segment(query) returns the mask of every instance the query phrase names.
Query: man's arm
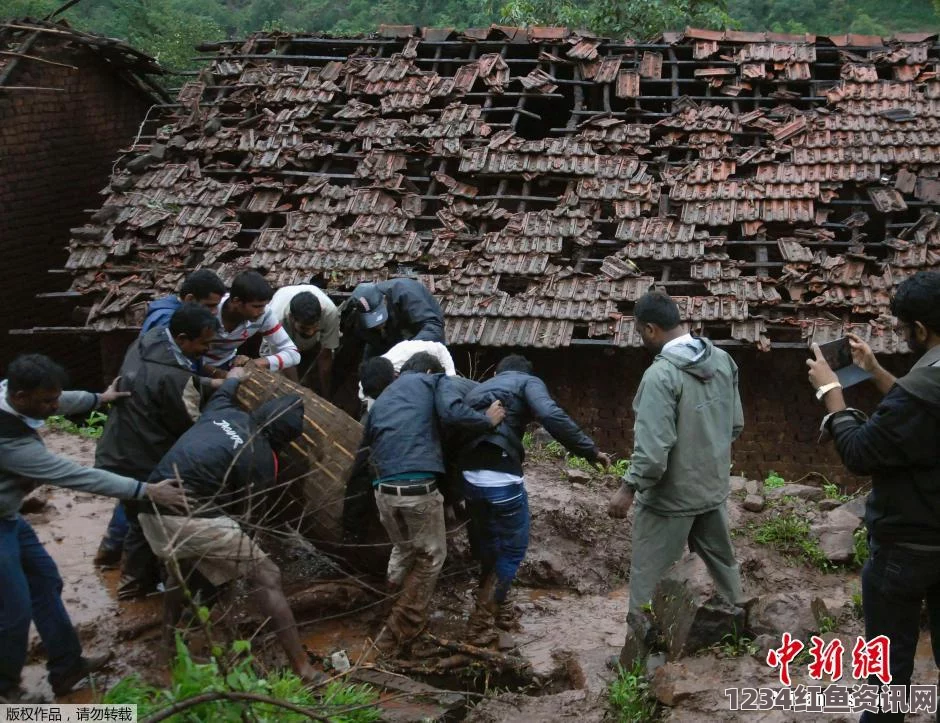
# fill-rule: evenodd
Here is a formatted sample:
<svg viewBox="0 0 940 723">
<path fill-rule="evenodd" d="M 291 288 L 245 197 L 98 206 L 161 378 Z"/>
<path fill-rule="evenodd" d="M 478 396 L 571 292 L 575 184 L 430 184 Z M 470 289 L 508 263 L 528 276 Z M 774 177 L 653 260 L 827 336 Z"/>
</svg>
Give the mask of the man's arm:
<svg viewBox="0 0 940 723">
<path fill-rule="evenodd" d="M 733 373 L 733 410 L 732 433 L 732 440 L 737 440 L 744 428 L 744 414 L 739 390 L 738 379 L 739 374 L 737 367 L 732 360 L 732 364 L 734 368 Z"/>
<path fill-rule="evenodd" d="M 435 395 L 435 407 L 441 423 L 446 427 L 455 427 L 469 433 L 484 434 L 492 432 L 496 427 L 486 413 L 477 411 L 464 402 L 461 389 L 448 377 L 442 375 L 438 380 Z"/>
<path fill-rule="evenodd" d="M 936 443 L 940 429 L 936 419 L 903 388 L 895 386 L 884 398 L 870 419 L 864 421 L 851 410 L 843 409 L 833 412 L 826 424 L 841 458 L 849 472 L 859 475 L 870 475 L 880 468 L 899 467 L 931 463 L 936 457 Z"/>
<path fill-rule="evenodd" d="M 543 381 L 534 376 L 526 381 L 524 388 L 525 398 L 534 418 L 559 442 L 571 453 L 585 458 L 591 462 L 596 461 L 599 451 L 594 442 L 556 402 L 549 393 Z"/>
<path fill-rule="evenodd" d="M 189 376 L 181 386 L 179 379 L 175 379 L 167 375 L 161 381 L 159 390 L 161 402 L 158 410 L 153 410 L 162 417 L 168 430 L 178 437 L 191 427 L 200 416 L 201 393 L 196 378 Z"/>
<path fill-rule="evenodd" d="M 327 398 L 330 394 L 330 386 L 332 377 L 333 357 L 333 350 L 328 348 L 323 348 L 318 355 L 316 362 L 321 392 Z"/>
<path fill-rule="evenodd" d="M 638 390 L 635 404 L 636 416 L 634 428 L 634 447 L 629 470 L 623 479 L 626 485 L 638 491 L 650 488 L 659 483 L 667 468 L 669 455 L 677 440 L 676 417 L 677 401 L 670 377 L 650 369 L 644 377 Z"/>
<path fill-rule="evenodd" d="M 16 444 L 7 445 L 0 459 L 0 464 L 6 473 L 28 479 L 38 483 L 73 489 L 128 500 L 145 498 L 146 485 L 139 481 L 96 468 L 83 466 L 50 452 L 43 444 L 33 440 L 29 440 Z"/>
<path fill-rule="evenodd" d="M 283 326 L 270 311 L 266 310 L 261 332 L 264 340 L 273 351 L 273 353 L 263 358 L 269 370 L 276 371 L 296 366 L 300 361 L 301 357 L 300 353 L 293 341 L 287 333 Z"/>
<path fill-rule="evenodd" d="M 443 313 L 438 302 L 428 290 L 422 286 L 424 293 L 403 293 L 398 301 L 398 305 L 412 327 L 418 327 L 414 338 L 414 340 L 445 342 Z"/>
</svg>

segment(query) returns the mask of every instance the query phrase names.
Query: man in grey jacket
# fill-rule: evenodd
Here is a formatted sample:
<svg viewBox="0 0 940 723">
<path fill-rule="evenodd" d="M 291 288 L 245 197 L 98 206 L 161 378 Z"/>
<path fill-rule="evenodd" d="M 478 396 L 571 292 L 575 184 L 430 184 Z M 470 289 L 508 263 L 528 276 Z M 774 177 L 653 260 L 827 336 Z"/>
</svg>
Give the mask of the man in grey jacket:
<svg viewBox="0 0 940 723">
<path fill-rule="evenodd" d="M 609 507 L 610 517 L 625 518 L 635 498 L 637 505 L 634 517 L 627 638 L 619 660 L 627 668 L 637 657 L 645 655 L 648 626 L 642 609 L 651 599 L 657 582 L 682 555 L 686 544 L 703 559 L 719 591 L 732 605 L 741 601 L 741 581 L 730 537 L 726 505 L 729 489 L 731 443 L 743 430 L 743 413 L 738 388 L 738 370 L 730 356 L 707 340 L 684 332 L 676 303 L 665 293 L 650 292 L 636 302 L 634 314 L 643 345 L 657 356 L 644 374 L 634 400 L 634 447 L 630 467 Z"/>
<path fill-rule="evenodd" d="M 35 354 L 18 356 L 8 367 L 6 380 L 0 381 L 0 581 L 0 702 L 18 697 L 20 677 L 27 656 L 30 622 L 35 623 L 48 657 L 49 680 L 56 696 L 65 695 L 88 674 L 103 666 L 111 656 L 83 657 L 81 645 L 61 599 L 62 583 L 57 567 L 19 511 L 25 496 L 40 484 L 50 484 L 123 499 L 145 500 L 170 507 L 184 507 L 186 497 L 177 483 L 169 480 L 150 484 L 97 469 L 85 467 L 48 451 L 38 433 L 45 418 L 55 413 L 82 414 L 125 395 L 112 385 L 102 394 L 62 390 L 66 380 L 65 370 L 46 356 Z"/>
</svg>

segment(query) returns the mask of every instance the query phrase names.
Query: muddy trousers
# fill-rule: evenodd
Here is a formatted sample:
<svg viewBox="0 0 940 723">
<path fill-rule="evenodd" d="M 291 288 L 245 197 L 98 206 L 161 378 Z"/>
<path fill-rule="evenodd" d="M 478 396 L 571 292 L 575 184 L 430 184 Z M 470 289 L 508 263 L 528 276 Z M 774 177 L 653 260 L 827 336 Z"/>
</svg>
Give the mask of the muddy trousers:
<svg viewBox="0 0 940 723">
<path fill-rule="evenodd" d="M 446 536 L 442 495 L 437 491 L 422 495 L 400 496 L 376 490 L 375 497 L 381 521 L 393 545 L 387 572 L 388 581 L 394 585 L 401 585 L 401 591 L 392 608 L 385 624 L 399 641 L 408 641 L 420 633 L 427 623 L 429 605 L 446 556 Z"/>
<path fill-rule="evenodd" d="M 52 683 L 68 674 L 81 663 L 81 645 L 61 598 L 63 583 L 55 564 L 38 539 L 32 527 L 20 516 L 15 519 L 0 519 L 0 642 L 0 695 L 5 695 L 19 685 L 21 672 L 27 658 L 30 623 L 35 623 L 47 655 L 47 669 Z"/>
<path fill-rule="evenodd" d="M 683 556 L 686 545 L 704 561 L 715 583 L 717 591 L 732 603 L 737 604 L 742 600 L 740 575 L 731 541 L 726 504 L 715 509 L 695 516 L 662 516 L 641 505 L 636 505 L 633 526 L 633 540 L 629 587 L 630 594 L 628 618 L 642 613 L 642 607 L 651 601 L 656 585 L 670 567 Z"/>
<path fill-rule="evenodd" d="M 919 634 L 921 606 L 926 600 L 933 655 L 936 663 L 940 668 L 940 552 L 914 550 L 893 545 L 880 545 L 870 541 L 870 556 L 862 569 L 862 597 L 866 640 L 870 641 L 879 636 L 887 636 L 890 642 L 889 663 L 892 685 L 910 686 Z M 859 720 L 863 723 L 904 721 L 904 713 L 876 713 L 864 712 Z M 867 682 L 872 685 L 880 686 L 882 682 L 872 675 Z"/>
<path fill-rule="evenodd" d="M 505 601 L 528 547 L 530 527 L 530 517 L 526 490 L 522 484 L 493 487 L 485 487 L 465 483 L 463 488 L 469 514 L 469 538 L 473 556 L 481 565 L 480 584 L 491 574 L 495 574 L 496 580 L 494 599 L 500 604 Z"/>
</svg>

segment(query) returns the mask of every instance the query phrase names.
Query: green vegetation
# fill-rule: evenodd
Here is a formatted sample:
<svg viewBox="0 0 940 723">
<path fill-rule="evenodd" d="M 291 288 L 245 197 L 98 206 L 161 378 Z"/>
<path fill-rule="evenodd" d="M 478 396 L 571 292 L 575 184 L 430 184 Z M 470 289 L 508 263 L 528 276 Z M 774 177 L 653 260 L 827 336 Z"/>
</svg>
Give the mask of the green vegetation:
<svg viewBox="0 0 940 723">
<path fill-rule="evenodd" d="M 852 604 L 853 614 L 859 619 L 863 619 L 863 604 L 861 591 L 857 589 L 852 594 Z"/>
<path fill-rule="evenodd" d="M 854 532 L 854 547 L 853 562 L 856 567 L 862 567 L 869 557 L 869 549 L 867 535 L 867 528 L 861 527 Z"/>
<path fill-rule="evenodd" d="M 645 675 L 644 661 L 638 661 L 630 670 L 618 668 L 618 676 L 609 686 L 609 700 L 612 710 L 612 718 L 619 723 L 645 723 L 655 720 L 659 717 L 658 704 L 650 689 L 649 683 Z"/>
<path fill-rule="evenodd" d="M 171 668 L 171 681 L 168 689 L 160 689 L 145 683 L 135 676 L 124 678 L 104 695 L 103 702 L 115 704 L 138 704 L 138 714 L 141 719 L 175 704 L 179 704 L 197 696 L 215 693 L 244 693 L 273 699 L 309 709 L 332 723 L 371 723 L 380 719 L 376 693 L 367 685 L 353 685 L 334 681 L 320 691 L 312 692 L 305 687 L 302 680 L 290 672 L 276 673 L 260 678 L 254 667 L 248 641 L 236 641 L 232 646 L 230 659 L 223 667 L 215 656 L 207 663 L 196 663 L 181 638 L 177 635 L 175 659 Z M 220 698 L 195 705 L 167 719 L 171 723 L 240 723 L 245 720 L 267 723 L 303 723 L 312 717 L 271 703 Z"/>
<path fill-rule="evenodd" d="M 883 35 L 912 30 L 940 30 L 940 0 L 897 0 L 891 4 L 874 0 L 636 0 L 378 0 L 349 0 L 340 4 L 329 0 L 103 0 L 77 3 L 60 15 L 77 28 L 125 40 L 158 58 L 166 67 L 176 70 L 194 68 L 194 47 L 201 42 L 242 37 L 259 30 L 353 34 L 374 32 L 381 23 L 460 28 L 487 26 L 494 22 L 517 25 L 560 24 L 618 37 L 646 38 L 666 30 L 681 30 L 688 26 L 800 33 L 857 33 Z M 63 5 L 62 0 L 0 0 L 0 17 L 47 16 Z"/>
<path fill-rule="evenodd" d="M 831 483 L 827 483 L 823 485 L 826 498 L 836 500 L 844 503 L 849 501 L 852 497 L 849 495 L 843 494 L 840 488 L 835 484 Z"/>
<path fill-rule="evenodd" d="M 740 657 L 746 655 L 754 655 L 757 651 L 757 647 L 751 638 L 746 636 L 735 628 L 734 632 L 725 635 L 720 643 L 718 643 L 711 648 L 719 657 L 726 658 Z"/>
<path fill-rule="evenodd" d="M 810 537 L 809 523 L 791 512 L 783 515 L 776 514 L 755 529 L 754 540 L 759 543 L 769 545 L 782 554 L 788 557 L 802 560 L 824 571 L 832 570 L 832 564 L 828 561 L 815 540 Z"/>
<path fill-rule="evenodd" d="M 783 487 L 786 483 L 785 479 L 777 474 L 775 471 L 771 470 L 764 482 L 765 489 L 769 490 Z"/>
<path fill-rule="evenodd" d="M 836 628 L 837 622 L 837 618 L 830 616 L 825 616 L 820 620 L 818 622 L 819 628 L 818 633 L 821 635 L 831 632 Z"/>
<path fill-rule="evenodd" d="M 46 421 L 49 427 L 52 429 L 93 439 L 99 439 L 103 432 L 104 425 L 107 420 L 107 414 L 97 411 L 92 411 L 81 425 L 74 423 L 65 416 L 57 415 L 48 417 Z"/>
</svg>

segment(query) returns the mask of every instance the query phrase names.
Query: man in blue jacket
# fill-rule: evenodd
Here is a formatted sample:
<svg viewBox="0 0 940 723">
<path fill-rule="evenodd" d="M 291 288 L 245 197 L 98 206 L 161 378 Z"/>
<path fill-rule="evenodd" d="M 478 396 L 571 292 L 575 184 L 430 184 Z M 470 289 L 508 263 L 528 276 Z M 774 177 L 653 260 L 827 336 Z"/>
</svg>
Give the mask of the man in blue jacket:
<svg viewBox="0 0 940 723">
<path fill-rule="evenodd" d="M 163 328 L 168 327 L 173 314 L 185 303 L 196 303 L 206 307 L 212 313 L 216 312 L 220 302 L 226 291 L 225 285 L 215 272 L 208 269 L 200 269 L 187 276 L 182 285 L 178 295 L 170 295 L 154 301 L 148 307 L 147 313 L 142 326 L 141 335 L 145 334 L 152 329 L 158 327 Z"/>
<path fill-rule="evenodd" d="M 426 627 L 428 607 L 446 556 L 446 536 L 442 495 L 438 488 L 438 478 L 446 472 L 441 444 L 441 425 L 456 426 L 482 434 L 492 430 L 502 419 L 503 411 L 498 403 L 492 404 L 485 413 L 472 410 L 463 403 L 459 387 L 452 386 L 437 358 L 421 352 L 404 364 L 399 377 L 382 391 L 370 410 L 351 479 L 368 472 L 367 466 L 371 461 L 373 486 L 380 518 L 393 544 L 387 575 L 390 591 L 400 590 L 376 643 L 382 655 L 391 655 L 412 641 Z"/>
<path fill-rule="evenodd" d="M 474 557 L 481 565 L 480 580 L 476 595 L 476 603 L 468 624 L 468 640 L 477 645 L 487 645 L 498 639 L 497 627 L 509 631 L 514 625 L 512 605 L 508 598 L 512 583 L 527 550 L 529 535 L 529 508 L 523 477 L 524 448 L 522 442 L 526 426 L 533 421 L 538 422 L 571 453 L 607 468 L 611 461 L 551 397 L 543 381 L 534 375 L 532 364 L 521 355 L 509 355 L 500 361 L 492 378 L 470 389 L 463 401 L 474 410 L 485 410 L 491 403 L 500 402 L 506 416 L 498 428 L 470 439 L 462 446 L 457 462 L 464 480 L 463 491 L 470 517 L 469 536 Z"/>
<path fill-rule="evenodd" d="M 868 532 L 870 555 L 862 571 L 862 599 L 867 641 L 885 635 L 890 641 L 890 685 L 910 685 L 918 639 L 921 606 L 926 602 L 935 661 L 940 667 L 940 272 L 919 272 L 898 285 L 891 306 L 893 314 L 904 327 L 911 350 L 920 356 L 909 373 L 897 379 L 879 365 L 869 346 L 857 337 L 849 336 L 855 363 L 872 374 L 877 388 L 886 395 L 870 418 L 846 405 L 837 376 L 827 364 L 817 345 L 813 345 L 814 359 L 808 360 L 810 382 L 827 410 L 822 426 L 831 436 L 846 467 L 855 475 L 872 475 L 872 488 L 866 501 L 865 522 Z M 904 721 L 904 713 L 864 713 L 860 721 Z M 877 685 L 881 682 L 873 675 L 868 682 Z"/>
</svg>

